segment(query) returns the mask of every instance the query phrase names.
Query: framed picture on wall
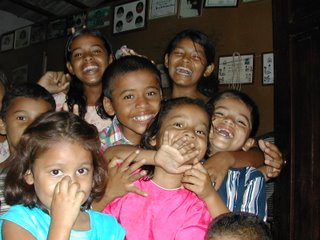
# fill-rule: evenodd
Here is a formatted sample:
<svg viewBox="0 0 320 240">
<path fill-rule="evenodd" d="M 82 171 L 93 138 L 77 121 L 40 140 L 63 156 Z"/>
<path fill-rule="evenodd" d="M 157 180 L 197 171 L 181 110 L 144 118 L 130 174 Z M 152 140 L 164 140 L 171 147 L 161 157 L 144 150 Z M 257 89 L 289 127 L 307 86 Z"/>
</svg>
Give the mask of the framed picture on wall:
<svg viewBox="0 0 320 240">
<path fill-rule="evenodd" d="M 29 45 L 30 43 L 30 38 L 31 26 L 27 26 L 29 27 L 26 27 L 19 29 L 15 31 L 15 35 L 14 48 L 17 49 L 25 47 Z"/>
<path fill-rule="evenodd" d="M 143 29 L 146 27 L 146 0 L 140 0 L 136 1 L 131 1 L 127 3 L 121 4 L 114 7 L 113 30 L 113 34 L 123 33 L 124 32 Z"/>
<path fill-rule="evenodd" d="M 46 34 L 47 24 L 43 23 L 38 23 L 40 24 L 35 24 L 31 26 L 31 29 L 30 44 L 40 43 L 39 42 L 47 40 L 46 39 Z"/>
<path fill-rule="evenodd" d="M 246 54 L 242 55 L 238 54 L 240 55 L 224 56 L 219 57 L 219 63 L 218 74 L 219 84 L 249 84 L 253 83 L 254 63 L 254 54 Z"/>
<path fill-rule="evenodd" d="M 177 11 L 177 0 L 151 0 L 150 3 L 149 19 L 153 19 L 158 18 L 169 16 L 176 15 Z"/>
<path fill-rule="evenodd" d="M 238 0 L 205 0 L 204 8 L 205 7 L 237 7 L 238 3 Z"/>
<path fill-rule="evenodd" d="M 110 24 L 110 18 L 111 8 L 110 6 L 106 6 L 104 7 L 103 7 L 89 11 L 88 14 L 87 24 L 88 28 L 99 28 L 107 26 L 111 25 Z"/>
<path fill-rule="evenodd" d="M 266 53 L 262 53 L 262 83 L 263 85 L 267 85 L 274 84 L 274 55 L 272 52 L 268 52 Z"/>
<path fill-rule="evenodd" d="M 180 0 L 179 12 L 179 16 L 180 18 L 195 17 L 201 16 L 202 12 L 203 0 L 192 1 L 188 0 Z"/>
<path fill-rule="evenodd" d="M 1 40 L 1 51 L 6 51 L 12 49 L 13 49 L 14 39 L 14 32 L 10 32 L 12 33 L 9 33 L 2 35 Z"/>
<path fill-rule="evenodd" d="M 48 40 L 65 36 L 66 34 L 67 23 L 65 18 L 61 19 L 58 19 L 50 21 L 48 25 L 47 34 L 47 38 Z"/>
</svg>

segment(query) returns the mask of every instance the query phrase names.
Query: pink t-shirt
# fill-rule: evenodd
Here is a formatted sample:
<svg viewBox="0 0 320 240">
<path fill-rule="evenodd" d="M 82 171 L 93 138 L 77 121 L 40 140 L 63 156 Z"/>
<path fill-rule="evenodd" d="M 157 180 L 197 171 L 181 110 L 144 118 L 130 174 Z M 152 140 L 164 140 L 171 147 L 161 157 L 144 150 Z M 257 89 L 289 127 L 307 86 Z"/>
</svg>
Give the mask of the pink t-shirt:
<svg viewBox="0 0 320 240">
<path fill-rule="evenodd" d="M 126 240 L 172 240 L 204 240 L 208 225 L 212 219 L 204 202 L 195 195 L 194 193 L 182 188 L 176 189 L 165 189 L 160 187 L 151 180 L 149 181 L 137 180 L 135 185 L 148 193 L 148 197 L 144 197 L 133 193 L 127 193 L 124 197 L 116 199 L 105 207 L 103 212 L 114 215 L 127 232 Z"/>
</svg>

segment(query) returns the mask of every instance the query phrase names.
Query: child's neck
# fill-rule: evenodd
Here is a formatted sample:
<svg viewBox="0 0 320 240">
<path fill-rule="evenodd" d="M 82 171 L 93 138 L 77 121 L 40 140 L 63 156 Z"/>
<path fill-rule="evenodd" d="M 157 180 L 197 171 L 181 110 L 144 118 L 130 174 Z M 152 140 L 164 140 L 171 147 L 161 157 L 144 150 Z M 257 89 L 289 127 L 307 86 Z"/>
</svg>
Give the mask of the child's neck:
<svg viewBox="0 0 320 240">
<path fill-rule="evenodd" d="M 160 167 L 155 167 L 155 169 L 154 174 L 152 179 L 153 181 L 154 182 L 161 187 L 167 189 L 173 189 L 180 188 L 182 184 L 181 183 L 181 179 L 182 181 L 183 174 L 170 174 Z"/>
<path fill-rule="evenodd" d="M 189 97 L 193 99 L 200 99 L 206 102 L 207 102 L 209 98 L 201 93 L 202 92 L 199 92 L 196 86 L 192 87 L 189 86 L 187 87 L 175 85 L 172 90 L 172 98 L 183 97 Z"/>
<path fill-rule="evenodd" d="M 86 97 L 87 102 L 87 106 L 95 106 L 98 101 L 99 98 L 102 92 L 102 84 L 94 86 L 84 86 L 84 93 Z"/>
</svg>

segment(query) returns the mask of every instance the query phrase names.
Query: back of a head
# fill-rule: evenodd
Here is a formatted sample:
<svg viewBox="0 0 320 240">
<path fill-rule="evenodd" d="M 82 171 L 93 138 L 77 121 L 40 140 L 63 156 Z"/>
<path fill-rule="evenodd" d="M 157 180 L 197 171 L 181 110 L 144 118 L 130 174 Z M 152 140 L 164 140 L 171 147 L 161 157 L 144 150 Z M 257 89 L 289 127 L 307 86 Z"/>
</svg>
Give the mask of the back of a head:
<svg viewBox="0 0 320 240">
<path fill-rule="evenodd" d="M 206 237 L 206 240 L 272 240 L 271 232 L 267 224 L 255 214 L 244 212 L 231 212 L 220 215 L 212 221 L 212 222 L 209 226 Z"/>
<path fill-rule="evenodd" d="M 1 117 L 3 118 L 6 114 L 11 103 L 15 98 L 19 97 L 23 97 L 32 99 L 36 100 L 41 99 L 47 102 L 51 105 L 53 111 L 55 110 L 56 106 L 55 100 L 54 99 L 52 95 L 44 88 L 38 84 L 37 83 L 25 82 L 11 87 L 11 88 L 7 90 L 3 99 L 3 103 L 1 111 Z"/>
</svg>

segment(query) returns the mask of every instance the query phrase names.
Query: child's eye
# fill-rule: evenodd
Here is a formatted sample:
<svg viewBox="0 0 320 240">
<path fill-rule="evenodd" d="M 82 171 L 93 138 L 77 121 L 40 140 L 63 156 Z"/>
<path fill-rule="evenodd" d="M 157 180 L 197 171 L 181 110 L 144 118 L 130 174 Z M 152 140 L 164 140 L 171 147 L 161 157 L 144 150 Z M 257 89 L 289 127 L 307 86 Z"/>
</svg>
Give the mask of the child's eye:
<svg viewBox="0 0 320 240">
<path fill-rule="evenodd" d="M 174 49 L 173 54 L 176 55 L 180 56 L 184 54 L 184 52 L 180 50 L 175 50 Z"/>
<path fill-rule="evenodd" d="M 96 55 L 100 54 L 101 52 L 102 54 L 102 50 L 100 49 L 95 49 L 94 51 L 93 49 L 93 54 Z"/>
<path fill-rule="evenodd" d="M 222 117 L 225 115 L 221 112 L 214 112 L 214 116 L 217 117 Z"/>
<path fill-rule="evenodd" d="M 135 97 L 132 95 L 127 95 L 122 98 L 126 100 L 132 99 Z"/>
<path fill-rule="evenodd" d="M 26 117 L 24 116 L 17 116 L 16 119 L 20 121 L 25 121 L 26 119 Z"/>
<path fill-rule="evenodd" d="M 146 94 L 149 96 L 154 96 L 158 94 L 158 93 L 154 91 L 151 91 Z"/>
<path fill-rule="evenodd" d="M 198 135 L 207 136 L 207 132 L 205 131 L 200 130 L 196 130 L 196 134 Z"/>
<path fill-rule="evenodd" d="M 196 54 L 194 54 L 193 53 L 192 58 L 196 60 L 201 60 L 201 59 L 200 55 Z"/>
<path fill-rule="evenodd" d="M 239 122 L 237 123 L 244 127 L 246 127 L 248 125 L 247 122 L 240 120 L 236 121 Z"/>
<path fill-rule="evenodd" d="M 55 176 L 59 176 L 62 175 L 62 171 L 57 169 L 52 170 L 50 171 L 51 175 Z"/>
<path fill-rule="evenodd" d="M 183 125 L 182 124 L 177 122 L 177 123 L 172 124 L 176 127 L 181 128 Z"/>
<path fill-rule="evenodd" d="M 78 52 L 79 53 L 75 53 L 71 56 L 73 56 L 73 58 L 80 58 L 82 55 L 82 53 Z"/>
<path fill-rule="evenodd" d="M 84 175 L 88 173 L 90 171 L 86 168 L 81 168 L 77 170 L 78 175 Z"/>
</svg>

